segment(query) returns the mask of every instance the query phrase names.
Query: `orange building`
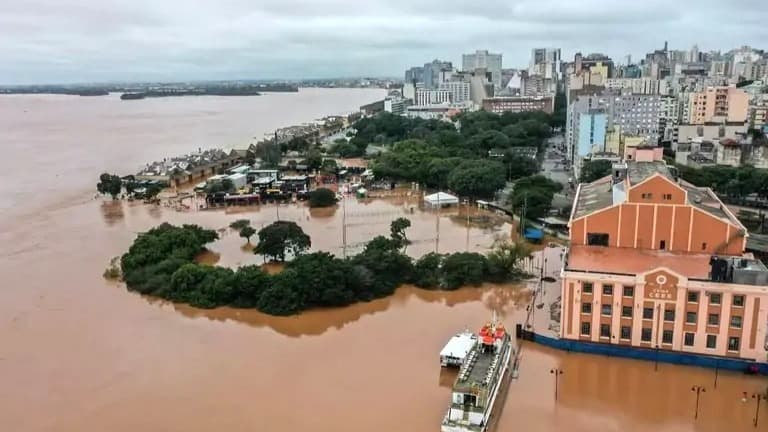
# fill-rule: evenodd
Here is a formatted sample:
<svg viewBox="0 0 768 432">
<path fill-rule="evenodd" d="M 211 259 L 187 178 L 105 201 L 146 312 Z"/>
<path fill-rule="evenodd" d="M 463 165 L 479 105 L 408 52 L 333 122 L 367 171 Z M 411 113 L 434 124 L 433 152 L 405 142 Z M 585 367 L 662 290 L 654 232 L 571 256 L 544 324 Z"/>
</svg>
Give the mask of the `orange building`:
<svg viewBox="0 0 768 432">
<path fill-rule="evenodd" d="M 746 244 L 747 233 L 744 227 L 710 189 L 696 187 L 677 178 L 673 170 L 651 156 L 651 161 L 644 157 L 614 166 L 612 175 L 578 187 L 569 223 L 571 245 L 563 271 L 560 338 L 566 339 L 730 357 L 766 362 L 768 325 L 768 270 L 761 262 L 743 254 Z"/>
</svg>

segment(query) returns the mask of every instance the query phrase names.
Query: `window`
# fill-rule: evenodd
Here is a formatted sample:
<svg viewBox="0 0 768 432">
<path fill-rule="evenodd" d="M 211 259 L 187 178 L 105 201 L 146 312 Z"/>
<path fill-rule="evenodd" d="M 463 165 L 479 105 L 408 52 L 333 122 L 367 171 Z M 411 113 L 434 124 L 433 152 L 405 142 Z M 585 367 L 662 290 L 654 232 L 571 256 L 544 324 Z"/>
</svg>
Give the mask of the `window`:
<svg viewBox="0 0 768 432">
<path fill-rule="evenodd" d="M 662 343 L 665 344 L 671 344 L 673 339 L 673 331 L 671 330 L 664 330 L 662 334 Z"/>
<path fill-rule="evenodd" d="M 653 195 L 652 193 L 642 193 L 641 196 L 642 199 L 652 199 Z"/>
<path fill-rule="evenodd" d="M 632 306 L 623 306 L 622 308 L 622 312 L 621 316 L 625 318 L 631 318 L 633 309 Z"/>
<path fill-rule="evenodd" d="M 733 306 L 739 307 L 743 307 L 744 305 L 744 296 L 742 295 L 734 295 L 733 298 Z"/>
<path fill-rule="evenodd" d="M 629 340 L 631 335 L 631 327 L 627 326 L 622 326 L 620 330 L 620 339 L 627 340 Z"/>
<path fill-rule="evenodd" d="M 720 321 L 719 320 L 719 314 L 709 314 L 708 317 L 707 325 L 710 326 L 718 326 Z"/>
<path fill-rule="evenodd" d="M 689 291 L 687 296 L 688 300 L 686 300 L 690 303 L 697 303 L 699 298 L 699 293 L 695 291 Z"/>
<path fill-rule="evenodd" d="M 707 248 L 707 244 L 708 243 L 704 242 L 703 241 L 701 249 L 704 250 L 708 249 Z"/>
<path fill-rule="evenodd" d="M 604 284 L 602 287 L 602 291 L 603 295 L 613 295 L 613 285 L 609 284 Z"/>
<path fill-rule="evenodd" d="M 663 194 L 663 200 L 672 200 L 672 195 L 670 194 Z"/>
<path fill-rule="evenodd" d="M 728 351 L 739 351 L 740 345 L 740 338 L 738 337 L 729 337 L 728 340 Z"/>
<path fill-rule="evenodd" d="M 713 349 L 717 348 L 716 347 L 717 337 L 718 336 L 709 334 L 707 335 L 706 344 L 706 348 Z"/>
<path fill-rule="evenodd" d="M 583 302 L 581 306 L 581 313 L 588 314 L 592 313 L 592 306 L 591 302 Z"/>
<path fill-rule="evenodd" d="M 730 321 L 730 327 L 739 329 L 742 328 L 742 317 L 740 316 L 731 316 Z"/>
<path fill-rule="evenodd" d="M 643 309 L 643 319 L 653 319 L 653 308 L 649 308 L 647 307 Z"/>
<path fill-rule="evenodd" d="M 665 250 L 666 248 L 666 242 L 665 240 L 661 240 L 659 244 L 659 249 L 661 250 Z"/>
<path fill-rule="evenodd" d="M 709 304 L 714 305 L 720 305 L 721 303 L 721 294 L 717 293 L 710 293 L 709 296 Z"/>
<path fill-rule="evenodd" d="M 609 338 L 610 336 L 610 325 L 608 324 L 601 324 L 600 327 L 600 337 L 603 338 Z"/>
<path fill-rule="evenodd" d="M 605 233 L 587 233 L 587 244 L 595 246 L 609 246 L 609 234 Z"/>
<path fill-rule="evenodd" d="M 591 334 L 591 323 L 589 322 L 582 322 L 581 325 L 581 335 L 590 336 Z"/>
<path fill-rule="evenodd" d="M 612 305 L 610 304 L 603 304 L 601 307 L 601 314 L 605 316 L 610 316 L 612 313 Z"/>
<path fill-rule="evenodd" d="M 697 322 L 697 313 L 695 312 L 686 312 L 686 324 L 696 324 Z"/>
<path fill-rule="evenodd" d="M 634 297 L 634 286 L 624 286 L 623 289 L 623 296 L 626 297 Z"/>
<path fill-rule="evenodd" d="M 666 309 L 664 312 L 664 321 L 668 321 L 673 322 L 675 318 L 675 310 L 673 309 Z"/>
<path fill-rule="evenodd" d="M 582 287 L 582 292 L 585 294 L 591 294 L 593 291 L 593 284 L 590 282 L 583 282 Z"/>
<path fill-rule="evenodd" d="M 684 345 L 687 346 L 692 346 L 694 345 L 695 335 L 694 333 L 686 332 L 684 335 Z"/>
<path fill-rule="evenodd" d="M 644 342 L 651 342 L 652 333 L 652 329 L 650 328 L 642 328 L 641 333 L 641 341 Z"/>
</svg>

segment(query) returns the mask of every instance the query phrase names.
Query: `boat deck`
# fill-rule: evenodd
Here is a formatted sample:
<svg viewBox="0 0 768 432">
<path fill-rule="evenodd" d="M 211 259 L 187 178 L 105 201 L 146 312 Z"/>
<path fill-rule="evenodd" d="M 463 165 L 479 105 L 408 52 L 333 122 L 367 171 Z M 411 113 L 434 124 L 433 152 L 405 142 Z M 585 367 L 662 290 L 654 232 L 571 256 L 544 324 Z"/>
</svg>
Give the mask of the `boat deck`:
<svg viewBox="0 0 768 432">
<path fill-rule="evenodd" d="M 489 384 L 488 379 L 489 375 L 498 368 L 500 360 L 500 355 L 492 352 L 484 352 L 479 347 L 472 350 L 468 355 L 464 368 L 460 372 L 456 384 L 460 386 L 486 386 Z"/>
</svg>

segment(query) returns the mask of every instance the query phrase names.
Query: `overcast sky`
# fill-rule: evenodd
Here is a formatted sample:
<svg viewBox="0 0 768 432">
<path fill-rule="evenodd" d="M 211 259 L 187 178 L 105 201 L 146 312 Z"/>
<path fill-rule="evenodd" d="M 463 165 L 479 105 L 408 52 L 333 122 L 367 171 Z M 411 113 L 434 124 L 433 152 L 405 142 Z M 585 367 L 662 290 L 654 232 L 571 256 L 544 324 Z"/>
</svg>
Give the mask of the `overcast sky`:
<svg viewBox="0 0 768 432">
<path fill-rule="evenodd" d="M 635 58 L 663 45 L 665 38 L 674 49 L 688 49 L 696 42 L 702 51 L 716 49 L 724 51 L 747 43 L 758 48 L 768 40 L 768 6 L 760 0 L 352 0 L 0 0 L 0 84 L 50 83 L 127 80 L 252 79 L 360 76 L 402 76 L 404 68 L 439 58 L 460 64 L 461 54 L 481 48 L 503 53 L 504 67 L 526 66 L 533 47 L 562 47 L 564 59 L 571 59 L 575 52 L 603 52 L 622 62 L 628 53 Z"/>
</svg>

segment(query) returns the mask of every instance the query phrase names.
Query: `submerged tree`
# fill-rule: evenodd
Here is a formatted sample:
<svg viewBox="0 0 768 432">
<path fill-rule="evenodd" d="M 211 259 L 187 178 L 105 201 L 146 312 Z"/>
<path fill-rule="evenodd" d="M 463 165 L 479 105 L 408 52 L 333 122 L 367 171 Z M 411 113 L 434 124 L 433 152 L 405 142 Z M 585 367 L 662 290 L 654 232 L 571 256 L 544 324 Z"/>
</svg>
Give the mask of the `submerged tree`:
<svg viewBox="0 0 768 432">
<path fill-rule="evenodd" d="M 405 248 L 410 242 L 407 238 L 405 230 L 411 226 L 410 220 L 406 218 L 398 218 L 391 222 L 390 227 L 390 238 L 397 244 L 399 248 Z"/>
<path fill-rule="evenodd" d="M 240 237 L 245 238 L 246 238 L 248 243 L 250 243 L 250 238 L 256 233 L 255 229 L 250 226 L 245 226 L 240 229 L 239 233 Z"/>
<path fill-rule="evenodd" d="M 261 229 L 258 233 L 259 242 L 254 250 L 255 253 L 263 255 L 279 261 L 284 261 L 287 254 L 295 256 L 307 250 L 311 245 L 311 239 L 296 223 L 289 221 L 277 221 Z"/>
<path fill-rule="evenodd" d="M 107 194 L 111 195 L 115 200 L 120 193 L 122 188 L 122 181 L 119 176 L 106 173 L 100 174 L 100 180 L 97 184 L 97 189 L 99 193 L 103 194 Z"/>
<path fill-rule="evenodd" d="M 250 220 L 246 219 L 238 219 L 230 224 L 229 227 L 236 230 L 241 230 L 245 227 L 250 226 Z"/>
</svg>

